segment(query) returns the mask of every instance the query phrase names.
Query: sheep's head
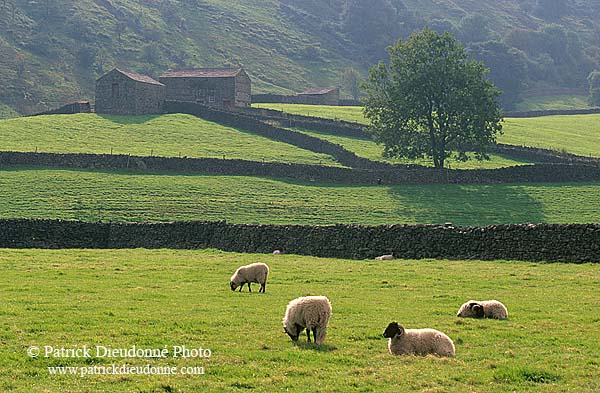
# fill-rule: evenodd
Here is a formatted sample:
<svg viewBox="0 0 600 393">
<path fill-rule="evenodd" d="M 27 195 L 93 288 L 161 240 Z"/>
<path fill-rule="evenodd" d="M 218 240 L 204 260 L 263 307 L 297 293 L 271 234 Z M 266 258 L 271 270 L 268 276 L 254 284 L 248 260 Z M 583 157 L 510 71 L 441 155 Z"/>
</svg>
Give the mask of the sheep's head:
<svg viewBox="0 0 600 393">
<path fill-rule="evenodd" d="M 401 335 L 404 333 L 404 329 L 401 325 L 396 322 L 391 322 L 387 327 L 383 333 L 383 337 L 388 338 L 392 338 L 396 336 L 397 335 Z"/>
<path fill-rule="evenodd" d="M 232 291 L 235 291 L 238 286 L 237 285 L 237 284 L 232 281 L 230 281 L 230 286 Z"/>
<path fill-rule="evenodd" d="M 484 318 L 484 311 L 483 306 L 479 303 L 475 301 L 469 301 L 461 306 L 457 314 L 457 317 L 467 317 Z"/>
<path fill-rule="evenodd" d="M 301 330 L 301 329 L 300 325 L 296 324 L 291 325 L 293 326 L 287 327 L 289 326 L 284 326 L 284 331 L 292 340 L 293 342 L 298 341 Z"/>
</svg>

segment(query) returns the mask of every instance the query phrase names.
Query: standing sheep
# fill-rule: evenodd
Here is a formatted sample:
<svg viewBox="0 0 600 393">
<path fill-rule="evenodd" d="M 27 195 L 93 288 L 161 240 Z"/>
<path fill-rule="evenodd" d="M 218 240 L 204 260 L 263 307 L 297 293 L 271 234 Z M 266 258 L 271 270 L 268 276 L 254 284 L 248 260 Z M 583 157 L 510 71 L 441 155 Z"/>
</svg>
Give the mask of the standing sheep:
<svg viewBox="0 0 600 393">
<path fill-rule="evenodd" d="M 307 338 L 309 344 L 311 342 L 310 335 L 310 331 L 312 331 L 315 344 L 322 344 L 325 340 L 328 322 L 332 312 L 331 304 L 326 296 L 308 296 L 297 298 L 289 302 L 285 314 L 283 321 L 284 330 L 294 342 L 298 340 L 300 333 L 306 328 Z"/>
<path fill-rule="evenodd" d="M 244 284 L 248 285 L 249 292 L 251 292 L 251 283 L 260 283 L 261 287 L 259 291 L 264 293 L 266 290 L 266 284 L 269 272 L 269 267 L 263 263 L 255 263 L 248 265 L 239 267 L 232 276 L 230 280 L 230 285 L 232 292 L 239 286 L 239 291 L 242 291 Z"/>
<path fill-rule="evenodd" d="M 391 355 L 423 355 L 432 354 L 440 356 L 455 357 L 455 347 L 452 340 L 446 334 L 434 329 L 405 329 L 396 322 L 391 322 L 384 331 L 383 337 L 389 338 L 388 348 Z"/>
<path fill-rule="evenodd" d="M 496 300 L 480 301 L 470 300 L 461 306 L 457 313 L 457 317 L 491 318 L 496 319 L 508 319 L 508 312 L 506 307 L 500 302 Z"/>
</svg>

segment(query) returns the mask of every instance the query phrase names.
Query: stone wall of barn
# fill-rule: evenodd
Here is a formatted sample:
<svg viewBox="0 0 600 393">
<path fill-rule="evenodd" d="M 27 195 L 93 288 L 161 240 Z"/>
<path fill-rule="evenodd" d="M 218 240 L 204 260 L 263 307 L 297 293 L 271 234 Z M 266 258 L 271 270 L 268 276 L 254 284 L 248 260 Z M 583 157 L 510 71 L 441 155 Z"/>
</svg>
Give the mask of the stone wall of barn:
<svg viewBox="0 0 600 393">
<path fill-rule="evenodd" d="M 162 109 L 162 105 L 165 99 L 165 87 L 160 85 L 144 83 L 135 81 L 120 73 L 112 71 L 96 81 L 95 113 L 106 114 L 133 115 L 154 114 L 161 113 Z"/>
<path fill-rule="evenodd" d="M 236 82 L 235 78 L 210 78 L 188 77 L 161 77 L 159 81 L 166 86 L 166 99 L 175 101 L 192 102 L 213 107 L 224 108 L 231 108 L 235 105 L 236 95 L 235 97 Z"/>
</svg>

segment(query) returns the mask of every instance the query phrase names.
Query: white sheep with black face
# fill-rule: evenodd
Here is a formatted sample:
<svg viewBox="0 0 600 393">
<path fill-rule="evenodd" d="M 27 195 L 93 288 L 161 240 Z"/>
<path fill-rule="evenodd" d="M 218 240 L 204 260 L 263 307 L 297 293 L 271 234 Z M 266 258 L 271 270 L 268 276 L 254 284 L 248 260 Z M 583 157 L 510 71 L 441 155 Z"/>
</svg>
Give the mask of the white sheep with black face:
<svg viewBox="0 0 600 393">
<path fill-rule="evenodd" d="M 269 267 L 263 263 L 255 263 L 239 267 L 232 276 L 230 280 L 230 286 L 232 291 L 239 287 L 240 293 L 246 283 L 248 286 L 249 292 L 251 292 L 251 283 L 258 283 L 262 285 L 259 291 L 264 293 L 266 290 L 266 284 L 269 273 Z"/>
<path fill-rule="evenodd" d="M 315 344 L 322 344 L 326 336 L 328 322 L 332 313 L 331 303 L 326 296 L 307 296 L 296 298 L 288 303 L 283 321 L 284 331 L 293 341 L 297 341 L 303 330 L 306 329 L 308 342 L 311 342 L 310 333 L 312 331 Z"/>
<path fill-rule="evenodd" d="M 457 317 L 489 318 L 496 319 L 508 319 L 508 311 L 504 304 L 496 300 L 480 301 L 470 300 L 461 306 L 457 313 Z"/>
<path fill-rule="evenodd" d="M 437 330 L 428 328 L 420 329 L 406 329 L 396 322 L 391 322 L 384 331 L 383 337 L 389 338 L 388 347 L 390 354 L 397 355 L 426 355 L 430 354 L 447 357 L 455 357 L 455 347 L 452 340 L 445 334 Z"/>
</svg>

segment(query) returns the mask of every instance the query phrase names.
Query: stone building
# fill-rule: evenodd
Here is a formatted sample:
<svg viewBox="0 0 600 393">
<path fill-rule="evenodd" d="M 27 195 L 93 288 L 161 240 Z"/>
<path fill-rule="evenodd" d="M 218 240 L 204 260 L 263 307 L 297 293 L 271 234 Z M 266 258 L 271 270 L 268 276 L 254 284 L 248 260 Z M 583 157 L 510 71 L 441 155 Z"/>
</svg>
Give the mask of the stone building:
<svg viewBox="0 0 600 393">
<path fill-rule="evenodd" d="M 122 70 L 116 68 L 101 77 L 96 81 L 95 100 L 95 113 L 131 115 L 154 114 L 161 113 L 163 104 L 165 99 L 165 86 L 159 82 L 148 76 Z"/>
<path fill-rule="evenodd" d="M 303 92 L 297 94 L 298 99 L 298 103 L 306 104 L 323 105 L 332 105 L 334 106 L 339 105 L 339 89 L 336 87 L 331 87 L 325 88 L 310 89 Z"/>
<path fill-rule="evenodd" d="M 204 68 L 198 69 L 169 70 L 159 78 L 160 82 L 166 86 L 166 100 L 194 102 L 205 105 L 228 109 L 232 109 L 236 107 L 249 107 L 251 103 L 251 80 L 243 68 L 223 69 Z"/>
</svg>

